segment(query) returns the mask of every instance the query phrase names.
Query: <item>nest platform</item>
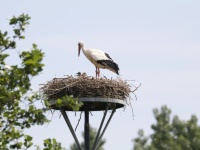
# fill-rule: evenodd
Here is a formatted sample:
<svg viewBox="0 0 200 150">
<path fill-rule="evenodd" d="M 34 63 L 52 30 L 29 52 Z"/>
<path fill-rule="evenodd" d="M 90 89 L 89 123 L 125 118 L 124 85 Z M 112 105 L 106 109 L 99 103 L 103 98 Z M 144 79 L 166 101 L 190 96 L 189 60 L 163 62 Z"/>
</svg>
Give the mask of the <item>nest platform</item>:
<svg viewBox="0 0 200 150">
<path fill-rule="evenodd" d="M 70 96 L 76 98 L 78 98 L 78 101 L 83 103 L 84 104 L 80 107 L 79 111 L 85 111 L 83 110 L 87 109 L 90 111 L 98 111 L 107 109 L 115 109 L 120 108 L 125 106 L 127 102 L 127 99 L 130 99 L 130 95 L 131 91 L 131 86 L 125 81 L 121 79 L 117 79 L 97 78 L 97 79 L 93 77 L 89 76 L 85 76 L 79 75 L 81 76 L 67 76 L 64 78 L 55 78 L 45 84 L 40 88 L 40 90 L 47 98 L 50 104 L 52 109 L 60 109 L 54 104 L 56 104 L 56 100 L 61 98 L 64 96 Z M 67 106 L 63 106 L 64 111 L 73 111 L 71 108 L 66 105 Z"/>
</svg>

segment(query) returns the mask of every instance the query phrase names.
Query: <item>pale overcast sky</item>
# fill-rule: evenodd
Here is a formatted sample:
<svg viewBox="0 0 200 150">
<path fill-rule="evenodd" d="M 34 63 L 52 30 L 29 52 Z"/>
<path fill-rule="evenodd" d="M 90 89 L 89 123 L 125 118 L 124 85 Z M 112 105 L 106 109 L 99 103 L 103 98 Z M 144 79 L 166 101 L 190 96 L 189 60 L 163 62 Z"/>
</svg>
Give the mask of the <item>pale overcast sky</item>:
<svg viewBox="0 0 200 150">
<path fill-rule="evenodd" d="M 44 61 L 45 65 L 44 71 L 39 76 L 32 80 L 34 90 L 39 88 L 38 84 L 45 83 L 55 77 L 62 77 L 65 75 L 73 75 L 78 72 L 87 72 L 88 75 L 95 76 L 95 67 L 87 60 L 83 54 L 78 59 L 78 49 L 77 45 L 78 41 L 83 40 L 86 47 L 100 49 L 106 52 L 119 64 L 120 70 L 120 74 L 123 79 L 134 80 L 133 84 L 138 85 L 142 82 L 142 85 L 136 93 L 138 100 L 132 100 L 134 115 L 134 120 L 133 120 L 130 107 L 126 107 L 125 111 L 122 109 L 118 109 L 111 122 L 104 136 L 107 141 L 105 145 L 105 150 L 131 150 L 133 147 L 132 139 L 137 136 L 138 130 L 142 128 L 149 135 L 152 131 L 150 128 L 151 124 L 155 122 L 152 112 L 152 108 L 159 108 L 165 104 L 172 110 L 173 114 L 179 115 L 181 119 L 189 119 L 193 113 L 200 119 L 200 31 L 200 0 L 169 0 L 165 1 L 157 0 L 146 0 L 136 1 L 132 0 L 122 1 L 111 0 L 91 1 L 87 0 L 74 2 L 66 0 L 55 1 L 43 0 L 28 1 L 22 0 L 14 1 L 8 0 L 1 2 L 0 11 L 0 28 L 4 30 L 11 29 L 6 18 L 10 18 L 14 15 L 16 16 L 22 13 L 28 13 L 31 17 L 30 25 L 26 32 L 26 39 L 20 42 L 17 51 L 21 51 L 30 48 L 32 43 L 36 43 L 45 53 Z M 64 147 L 68 148 L 73 142 L 72 136 L 62 117 L 57 114 L 53 115 L 52 122 L 48 125 L 33 127 L 27 132 L 34 136 L 34 143 L 42 145 L 42 140 L 49 137 L 55 138 L 62 143 Z M 103 112 L 99 112 L 90 117 L 92 127 L 98 128 Z M 75 117 L 73 113 L 68 113 L 74 127 L 78 121 L 79 115 Z M 109 78 L 117 76 L 111 72 L 103 69 L 101 73 Z M 83 140 L 80 136 L 83 129 L 83 117 L 82 121 L 78 128 L 77 133 L 79 140 Z M 18 62 L 15 58 L 7 62 L 11 64 Z M 14 50 L 9 52 L 16 55 Z"/>
</svg>

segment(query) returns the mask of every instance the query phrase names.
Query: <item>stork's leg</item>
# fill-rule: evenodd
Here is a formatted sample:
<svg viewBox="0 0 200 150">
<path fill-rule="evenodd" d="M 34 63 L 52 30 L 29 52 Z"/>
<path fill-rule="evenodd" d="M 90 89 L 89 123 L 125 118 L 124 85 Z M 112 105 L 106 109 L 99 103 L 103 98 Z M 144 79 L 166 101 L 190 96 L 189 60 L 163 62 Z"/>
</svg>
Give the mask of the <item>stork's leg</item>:
<svg viewBox="0 0 200 150">
<path fill-rule="evenodd" d="M 100 70 L 97 66 L 96 68 L 96 77 L 97 79 L 100 75 Z"/>
<path fill-rule="evenodd" d="M 98 75 L 98 68 L 96 66 L 96 79 Z"/>
<path fill-rule="evenodd" d="M 100 69 L 98 67 L 98 78 L 100 75 Z"/>
</svg>

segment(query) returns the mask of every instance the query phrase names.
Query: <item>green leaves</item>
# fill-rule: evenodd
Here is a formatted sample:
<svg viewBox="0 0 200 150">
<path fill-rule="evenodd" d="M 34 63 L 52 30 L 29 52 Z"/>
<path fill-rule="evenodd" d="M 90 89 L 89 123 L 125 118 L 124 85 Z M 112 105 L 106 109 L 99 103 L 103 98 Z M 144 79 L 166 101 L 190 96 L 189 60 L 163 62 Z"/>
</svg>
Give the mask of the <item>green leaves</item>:
<svg viewBox="0 0 200 150">
<path fill-rule="evenodd" d="M 54 139 L 52 139 L 48 138 L 50 139 L 45 139 L 44 142 L 44 147 L 46 147 L 42 149 L 45 150 L 63 150 L 65 149 L 61 147 L 61 143 L 57 142 L 56 139 L 52 138 Z"/>
<path fill-rule="evenodd" d="M 33 44 L 30 51 L 23 51 L 19 56 L 21 60 L 21 65 L 8 65 L 5 60 L 10 56 L 4 52 L 9 49 L 16 49 L 16 38 L 20 39 L 24 39 L 26 37 L 23 34 L 26 28 L 29 23 L 30 18 L 27 14 L 23 14 L 18 17 L 14 17 L 10 19 L 10 23 L 13 27 L 14 37 L 8 37 L 8 32 L 6 31 L 4 32 L 0 30 L 0 132 L 0 149 L 4 150 L 17 149 L 28 149 L 33 145 L 32 141 L 32 137 L 23 133 L 24 129 L 29 128 L 34 125 L 42 125 L 48 121 L 42 108 L 36 108 L 35 101 L 39 99 L 39 94 L 35 93 L 31 96 L 28 96 L 32 91 L 30 87 L 31 85 L 31 78 L 39 74 L 43 69 L 44 64 L 42 62 L 44 55 L 44 53 L 38 48 L 36 44 Z"/>
<path fill-rule="evenodd" d="M 56 104 L 57 107 L 67 107 L 75 111 L 78 111 L 79 109 L 82 105 L 82 103 L 78 101 L 78 99 L 71 96 L 64 96 L 60 99 L 57 99 Z"/>
<path fill-rule="evenodd" d="M 45 65 L 42 63 L 41 62 L 44 56 L 44 53 L 39 49 L 38 48 L 36 44 L 33 44 L 33 47 L 31 51 L 25 51 L 20 54 L 20 58 L 22 59 L 22 65 L 24 66 L 24 70 L 26 74 L 29 74 L 33 76 L 38 75 L 38 73 L 42 71 L 43 69 L 41 68 Z"/>
<path fill-rule="evenodd" d="M 7 33 L 9 33 L 7 31 L 3 33 L 0 29 L 0 52 L 2 52 L 8 49 L 12 49 L 16 48 L 16 42 L 14 40 L 10 40 L 10 37 L 7 37 Z"/>
<path fill-rule="evenodd" d="M 193 149 L 195 150 L 200 149 L 200 126 L 198 126 L 198 120 L 196 116 L 192 115 L 190 120 L 186 121 L 180 120 L 178 116 L 174 116 L 172 120 L 170 117 L 172 111 L 165 106 L 164 106 L 160 108 L 162 110 L 154 109 L 153 112 L 156 120 L 156 124 L 154 124 L 151 126 L 153 130 L 153 133 L 148 137 L 144 137 L 144 135 L 139 133 L 139 137 L 134 139 L 134 150 L 149 150 L 165 149 L 174 150 Z M 146 141 L 150 138 L 150 143 Z"/>
<path fill-rule="evenodd" d="M 21 14 L 21 15 L 17 17 L 13 16 L 10 20 L 10 23 L 8 24 L 13 25 L 20 24 L 22 26 L 28 25 L 30 23 L 28 21 L 31 19 L 29 15 L 27 14 Z"/>
<path fill-rule="evenodd" d="M 134 140 L 134 149 L 139 150 L 145 150 L 146 149 L 147 150 L 147 148 L 145 148 L 146 144 L 147 144 L 148 138 L 144 136 L 144 131 L 140 129 L 138 132 L 138 136 L 140 137 L 134 139 L 133 142 Z"/>
<path fill-rule="evenodd" d="M 33 144 L 31 141 L 32 141 L 32 137 L 28 135 L 26 135 L 24 140 L 25 142 L 24 141 L 24 146 L 27 148 L 31 147 Z"/>
<path fill-rule="evenodd" d="M 22 35 L 25 31 L 26 28 L 29 24 L 30 17 L 26 14 L 22 14 L 18 17 L 13 16 L 10 20 L 10 23 L 9 24 L 13 26 L 13 31 L 14 35 L 11 37 L 13 38 L 9 37 L 8 38 L 8 33 L 7 31 L 3 32 L 0 29 L 0 52 L 2 52 L 8 49 L 15 49 L 16 47 L 16 43 L 15 39 L 25 39 L 25 37 L 26 36 Z"/>
<path fill-rule="evenodd" d="M 31 18 L 26 14 L 22 14 L 18 17 L 13 16 L 11 20 L 10 18 L 10 25 L 14 25 L 15 28 L 13 29 L 15 36 L 14 34 L 13 38 L 25 39 L 25 36 L 22 35 L 23 32 L 25 32 L 26 26 L 29 25 L 29 21 Z"/>
</svg>

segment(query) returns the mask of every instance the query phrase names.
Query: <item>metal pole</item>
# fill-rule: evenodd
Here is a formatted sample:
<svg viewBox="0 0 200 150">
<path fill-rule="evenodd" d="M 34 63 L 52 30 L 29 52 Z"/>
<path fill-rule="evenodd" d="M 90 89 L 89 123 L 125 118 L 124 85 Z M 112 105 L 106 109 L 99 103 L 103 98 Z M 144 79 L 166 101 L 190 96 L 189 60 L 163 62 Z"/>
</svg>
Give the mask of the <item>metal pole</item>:
<svg viewBox="0 0 200 150">
<path fill-rule="evenodd" d="M 85 123 L 84 127 L 85 133 L 84 137 L 85 139 L 85 150 L 90 150 L 90 141 L 89 134 L 90 136 L 89 131 L 89 111 L 87 107 L 86 106 L 85 113 Z"/>
<path fill-rule="evenodd" d="M 70 131 L 71 131 L 72 135 L 73 136 L 75 141 L 77 145 L 79 150 L 83 150 L 82 149 L 79 142 L 73 129 L 68 117 L 65 111 L 61 108 L 60 109 L 60 110 L 68 126 Z"/>
<path fill-rule="evenodd" d="M 93 147 L 93 150 L 95 148 L 99 137 L 99 135 L 101 131 L 105 118 L 108 111 L 109 105 L 107 105 L 106 109 L 103 116 L 100 126 L 97 133 Z"/>
<path fill-rule="evenodd" d="M 97 142 L 95 148 L 94 146 L 94 150 L 96 150 L 100 141 L 103 136 L 103 134 L 104 134 L 111 119 L 114 114 L 116 109 L 113 109 L 111 114 L 105 126 L 103 131 L 100 136 Z"/>
</svg>

